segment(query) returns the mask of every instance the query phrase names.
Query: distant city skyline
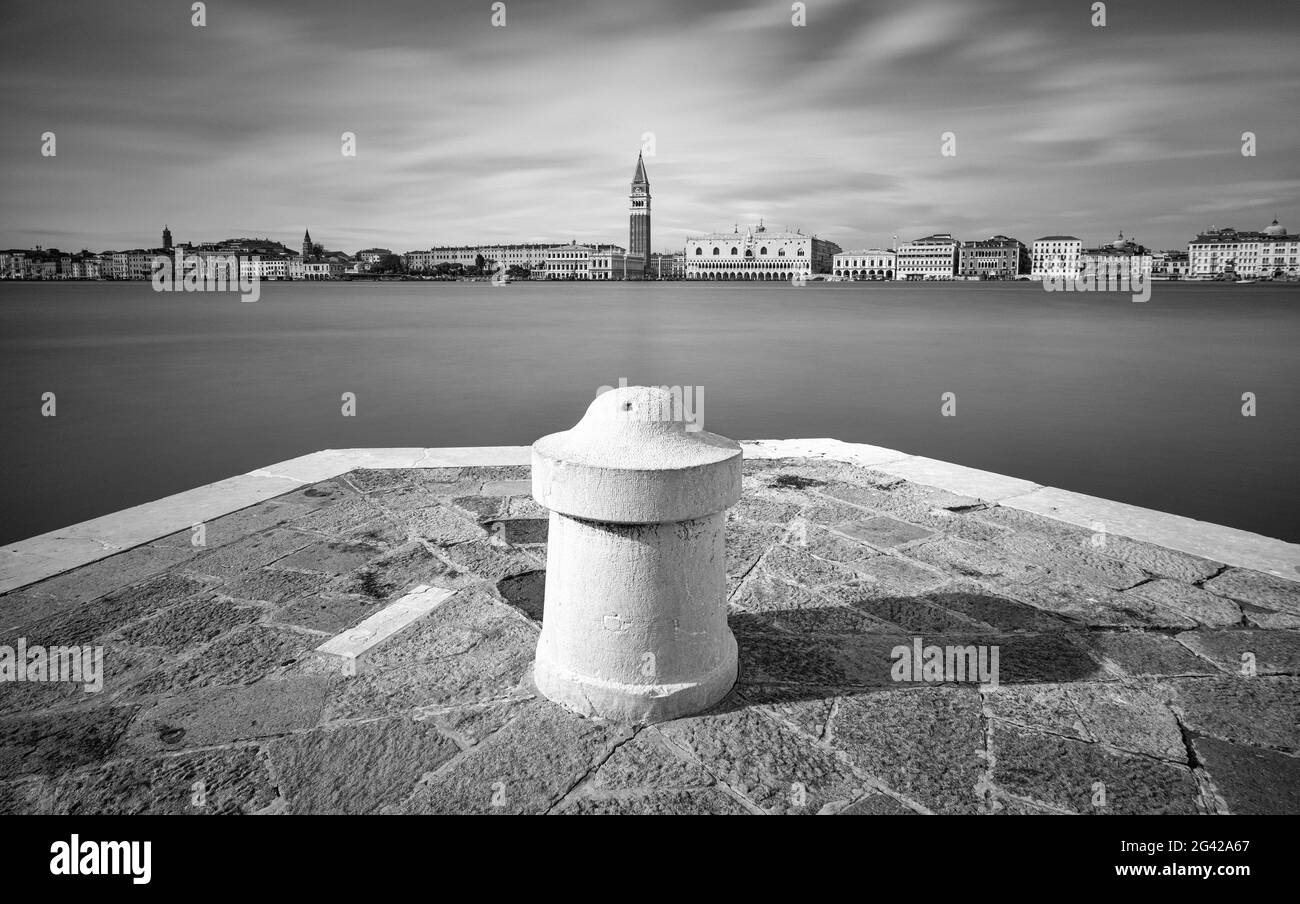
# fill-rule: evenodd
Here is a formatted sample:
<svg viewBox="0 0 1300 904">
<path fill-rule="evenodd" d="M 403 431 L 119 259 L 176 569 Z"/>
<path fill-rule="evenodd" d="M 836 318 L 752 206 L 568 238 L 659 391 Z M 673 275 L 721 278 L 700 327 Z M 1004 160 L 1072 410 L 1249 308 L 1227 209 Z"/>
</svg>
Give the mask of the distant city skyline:
<svg viewBox="0 0 1300 904">
<path fill-rule="evenodd" d="M 759 0 L 626 5 L 548 0 L 506 2 L 506 27 L 492 27 L 492 4 L 388 2 L 356 16 L 354 7 L 336 2 L 288 3 L 266 9 L 241 0 L 208 3 L 206 27 L 192 27 L 190 5 L 10 2 L 2 13 L 0 68 L 5 78 L 0 246 L 98 250 L 156 246 L 164 222 L 180 243 L 263 236 L 293 247 L 306 227 L 329 248 L 387 247 L 396 252 L 472 242 L 627 242 L 627 163 L 644 147 L 655 195 L 653 249 L 681 248 L 687 236 L 760 222 L 830 238 L 846 249 L 878 247 L 942 231 L 967 240 L 1003 233 L 1025 241 L 1065 232 L 1097 245 L 1121 232 L 1151 248 L 1180 248 L 1210 224 L 1260 230 L 1274 219 L 1300 228 L 1300 123 L 1277 100 L 1300 95 L 1300 16 L 1292 3 L 1107 3 L 1107 27 L 1093 28 L 1089 4 L 917 2 L 908 4 L 807 0 L 807 27 L 791 26 L 791 3 Z M 341 155 L 341 133 L 356 133 L 357 156 Z M 57 157 L 40 155 L 44 132 L 56 133 Z M 1256 133 L 1256 157 L 1242 156 L 1242 132 Z M 942 133 L 955 135 L 956 157 L 940 154 Z"/>
</svg>

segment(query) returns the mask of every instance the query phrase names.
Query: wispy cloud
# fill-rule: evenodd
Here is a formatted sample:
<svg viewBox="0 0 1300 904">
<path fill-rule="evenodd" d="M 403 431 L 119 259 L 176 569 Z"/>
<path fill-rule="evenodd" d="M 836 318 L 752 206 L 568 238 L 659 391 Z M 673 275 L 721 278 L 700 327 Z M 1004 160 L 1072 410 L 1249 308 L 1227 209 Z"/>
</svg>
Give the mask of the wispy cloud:
<svg viewBox="0 0 1300 904">
<path fill-rule="evenodd" d="M 1300 126 L 1291 110 L 1300 82 L 1293 46 L 1300 30 L 1293 3 L 1110 3 L 1106 29 L 1089 26 L 1090 5 L 926 0 L 910 3 L 807 0 L 807 28 L 792 28 L 790 4 L 776 0 L 619 4 L 586 0 L 507 0 L 507 27 L 492 28 L 490 3 L 393 1 L 364 8 L 335 0 L 269 4 L 240 0 L 208 2 L 208 27 L 192 28 L 188 4 L 70 2 L 54 4 L 7 0 L 0 37 L 0 72 L 4 75 L 0 244 L 117 247 L 153 243 L 164 220 L 182 240 L 253 233 L 295 243 L 305 226 L 333 248 L 381 244 L 403 250 L 445 242 L 529 239 L 626 241 L 626 189 L 643 132 L 655 133 L 657 156 L 647 160 L 655 199 L 655 247 L 678 247 L 686 234 L 758 218 L 828 235 L 847 247 L 887 242 L 891 235 L 943 229 L 964 236 L 1068 231 L 1099 242 L 1121 229 L 1151 245 L 1177 247 L 1213 216 L 1216 222 L 1258 227 L 1276 214 L 1300 222 Z M 40 134 L 58 134 L 58 157 L 40 157 Z M 1257 132 L 1259 156 L 1241 157 L 1240 134 Z M 940 156 L 940 134 L 957 134 L 957 157 Z M 358 156 L 340 155 L 343 131 L 357 133 Z"/>
</svg>

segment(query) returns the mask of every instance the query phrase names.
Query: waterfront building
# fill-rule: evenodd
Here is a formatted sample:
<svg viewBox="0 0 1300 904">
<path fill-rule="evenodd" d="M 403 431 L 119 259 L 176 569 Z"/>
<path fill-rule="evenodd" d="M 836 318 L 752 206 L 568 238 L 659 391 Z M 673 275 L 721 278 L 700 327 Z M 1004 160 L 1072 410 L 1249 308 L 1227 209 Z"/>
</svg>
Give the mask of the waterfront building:
<svg viewBox="0 0 1300 904">
<path fill-rule="evenodd" d="M 1077 274 L 1081 267 L 1082 241 L 1077 237 L 1066 235 L 1048 235 L 1032 242 L 1030 278 L 1034 280 L 1042 280 L 1053 274 Z"/>
<path fill-rule="evenodd" d="M 939 233 L 904 243 L 897 248 L 895 278 L 899 280 L 949 280 L 955 278 L 957 272 L 959 243 L 951 234 Z"/>
<path fill-rule="evenodd" d="M 651 194 L 642 156 L 639 153 L 629 196 L 629 239 L 628 252 L 642 260 L 644 266 L 648 266 L 651 252 Z"/>
<path fill-rule="evenodd" d="M 575 243 L 558 246 L 549 251 L 544 266 L 533 271 L 532 278 L 551 280 L 639 280 L 644 278 L 646 263 L 644 259 L 617 245 L 579 245 Z"/>
<path fill-rule="evenodd" d="M 646 275 L 649 279 L 664 280 L 685 279 L 685 270 L 686 256 L 684 252 L 654 252 L 651 256 Z"/>
<path fill-rule="evenodd" d="M 1127 276 L 1136 273 L 1148 277 L 1152 274 L 1152 256 L 1147 248 L 1131 240 L 1126 240 L 1121 231 L 1117 240 L 1106 245 L 1084 251 L 1080 258 L 1083 269 L 1091 268 L 1100 276 L 1110 273 Z"/>
<path fill-rule="evenodd" d="M 896 252 L 889 249 L 872 248 L 855 251 L 841 252 L 833 256 L 833 275 L 848 280 L 893 280 L 896 268 Z"/>
<path fill-rule="evenodd" d="M 1001 235 L 997 235 L 984 240 L 962 241 L 959 248 L 958 275 L 965 279 L 1014 279 L 1030 271 L 1030 254 L 1023 242 Z"/>
<path fill-rule="evenodd" d="M 378 263 L 385 257 L 393 253 L 388 249 L 382 248 L 369 248 L 358 252 L 356 256 L 361 263 L 368 264 Z"/>
<path fill-rule="evenodd" d="M 1220 228 L 1212 226 L 1189 243 L 1188 254 L 1192 278 L 1216 278 L 1297 277 L 1300 266 L 1300 236 L 1289 235 L 1286 229 L 1275 220 L 1263 231 L 1239 231 L 1231 227 Z"/>
<path fill-rule="evenodd" d="M 1152 252 L 1152 277 L 1163 279 L 1186 279 L 1190 274 L 1189 255 L 1185 252 L 1173 250 Z"/>
<path fill-rule="evenodd" d="M 816 275 L 833 273 L 834 256 L 842 251 L 839 245 L 824 239 L 796 232 L 770 232 L 761 224 L 742 233 L 737 229 L 731 233 L 711 233 L 687 239 L 685 250 L 685 274 L 687 279 L 720 280 L 790 280 L 797 277 L 806 279 Z"/>
<path fill-rule="evenodd" d="M 451 264 L 466 267 L 476 266 L 481 258 L 486 269 L 508 268 L 515 266 L 530 270 L 544 267 L 549 251 L 566 246 L 554 243 L 517 243 L 435 247 L 425 251 L 410 251 L 403 256 L 408 272 L 418 272 L 434 270 L 440 264 Z"/>
<path fill-rule="evenodd" d="M 168 225 L 165 224 L 162 234 L 162 246 L 164 250 L 171 250 L 173 247 L 173 240 L 171 232 Z"/>
</svg>

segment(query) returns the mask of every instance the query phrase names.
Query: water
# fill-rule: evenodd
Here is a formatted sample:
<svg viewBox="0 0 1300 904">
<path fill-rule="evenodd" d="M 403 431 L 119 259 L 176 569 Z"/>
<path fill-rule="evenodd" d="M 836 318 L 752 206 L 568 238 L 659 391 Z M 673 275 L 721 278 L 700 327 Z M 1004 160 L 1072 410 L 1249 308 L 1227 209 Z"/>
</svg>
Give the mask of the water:
<svg viewBox="0 0 1300 904">
<path fill-rule="evenodd" d="M 230 294 L 155 294 L 147 283 L 0 283 L 0 410 L 3 426 L 0 542 L 9 542 L 323 448 L 523 444 L 575 422 L 600 386 L 628 382 L 704 387 L 704 427 L 735 438 L 830 437 L 885 446 L 1297 541 L 1300 449 L 1300 286 L 1156 284 L 1151 302 L 1134 305 L 1126 295 L 1049 294 L 1033 284 L 617 284 L 265 284 L 255 305 Z M 341 417 L 342 393 L 356 393 L 358 417 Z M 44 392 L 57 393 L 57 417 L 40 416 Z M 940 395 L 957 396 L 957 417 L 941 417 Z M 1256 393 L 1258 416 L 1241 416 L 1243 392 Z"/>
</svg>

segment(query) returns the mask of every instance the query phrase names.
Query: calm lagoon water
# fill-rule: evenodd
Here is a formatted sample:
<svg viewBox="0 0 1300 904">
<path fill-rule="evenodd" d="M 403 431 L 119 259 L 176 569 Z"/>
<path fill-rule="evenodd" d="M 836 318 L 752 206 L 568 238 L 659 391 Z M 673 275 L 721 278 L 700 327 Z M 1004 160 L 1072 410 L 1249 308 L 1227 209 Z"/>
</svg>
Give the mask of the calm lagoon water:
<svg viewBox="0 0 1300 904">
<path fill-rule="evenodd" d="M 599 387 L 619 382 L 703 387 L 705 428 L 736 438 L 830 437 L 890 447 L 1300 542 L 1300 287 L 1156 284 L 1150 302 L 1135 305 L 1124 295 L 1049 294 L 1032 284 L 626 284 L 265 284 L 259 303 L 241 303 L 235 294 L 155 294 L 147 283 L 0 283 L 1 542 L 9 542 L 323 448 L 523 444 L 575 422 Z M 357 394 L 357 417 L 342 417 L 340 395 Z M 940 395 L 957 396 L 957 417 L 941 417 Z M 1241 416 L 1243 392 L 1256 393 L 1258 416 Z M 40 416 L 44 392 L 57 395 L 57 417 Z"/>
</svg>

